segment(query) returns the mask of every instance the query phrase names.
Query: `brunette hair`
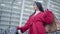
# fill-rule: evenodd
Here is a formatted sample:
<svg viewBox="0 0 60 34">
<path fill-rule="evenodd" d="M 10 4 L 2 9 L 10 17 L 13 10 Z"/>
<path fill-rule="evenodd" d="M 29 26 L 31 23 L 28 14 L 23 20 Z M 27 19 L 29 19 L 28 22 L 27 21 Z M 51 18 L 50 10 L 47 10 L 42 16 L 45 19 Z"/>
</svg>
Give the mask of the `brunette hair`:
<svg viewBox="0 0 60 34">
<path fill-rule="evenodd" d="M 40 2 L 35 2 L 34 5 L 36 4 L 39 10 L 39 11 L 44 12 L 42 5 Z M 31 16 L 36 13 L 36 9 L 35 11 Z"/>
</svg>

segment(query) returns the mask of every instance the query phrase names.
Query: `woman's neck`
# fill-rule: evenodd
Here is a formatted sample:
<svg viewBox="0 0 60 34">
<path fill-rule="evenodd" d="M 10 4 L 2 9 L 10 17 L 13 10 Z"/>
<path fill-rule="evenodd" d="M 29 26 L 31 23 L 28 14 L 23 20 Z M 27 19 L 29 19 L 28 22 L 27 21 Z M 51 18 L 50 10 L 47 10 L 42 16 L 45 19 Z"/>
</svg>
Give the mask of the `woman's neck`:
<svg viewBox="0 0 60 34">
<path fill-rule="evenodd" d="M 39 10 L 36 10 L 37 13 Z"/>
<path fill-rule="evenodd" d="M 35 14 L 36 15 L 41 11 L 37 10 Z"/>
</svg>

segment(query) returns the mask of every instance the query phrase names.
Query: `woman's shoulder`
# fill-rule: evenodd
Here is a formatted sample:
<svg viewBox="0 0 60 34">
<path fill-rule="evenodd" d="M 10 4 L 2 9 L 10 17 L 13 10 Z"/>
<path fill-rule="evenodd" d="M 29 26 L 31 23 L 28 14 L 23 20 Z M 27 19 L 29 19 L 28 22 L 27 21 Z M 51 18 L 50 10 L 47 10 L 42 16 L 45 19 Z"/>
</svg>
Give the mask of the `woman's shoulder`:
<svg viewBox="0 0 60 34">
<path fill-rule="evenodd" d="M 39 15 L 44 15 L 42 16 L 47 15 L 53 15 L 53 12 L 51 10 L 47 9 L 43 12 L 40 12 Z"/>
<path fill-rule="evenodd" d="M 47 10 L 46 8 L 45 13 L 52 13 L 52 11 L 48 9 Z"/>
<path fill-rule="evenodd" d="M 46 9 L 44 13 L 47 15 L 53 14 L 53 12 L 51 10 L 47 9 L 47 11 Z"/>
</svg>

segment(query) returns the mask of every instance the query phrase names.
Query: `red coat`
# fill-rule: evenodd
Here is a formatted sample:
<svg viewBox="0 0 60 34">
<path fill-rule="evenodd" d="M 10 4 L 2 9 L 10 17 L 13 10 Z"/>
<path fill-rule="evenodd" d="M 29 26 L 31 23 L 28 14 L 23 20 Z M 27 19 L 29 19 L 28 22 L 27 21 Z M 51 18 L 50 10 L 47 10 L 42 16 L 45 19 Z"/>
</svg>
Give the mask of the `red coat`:
<svg viewBox="0 0 60 34">
<path fill-rule="evenodd" d="M 44 12 L 39 12 L 38 14 L 34 16 L 35 15 L 30 16 L 27 22 L 24 26 L 20 28 L 21 32 L 23 33 L 27 30 L 29 29 L 28 34 L 46 34 L 46 33 L 45 29 L 44 24 L 51 24 L 53 20 L 53 17 L 52 12 L 46 11 L 47 12 L 42 13 Z"/>
</svg>

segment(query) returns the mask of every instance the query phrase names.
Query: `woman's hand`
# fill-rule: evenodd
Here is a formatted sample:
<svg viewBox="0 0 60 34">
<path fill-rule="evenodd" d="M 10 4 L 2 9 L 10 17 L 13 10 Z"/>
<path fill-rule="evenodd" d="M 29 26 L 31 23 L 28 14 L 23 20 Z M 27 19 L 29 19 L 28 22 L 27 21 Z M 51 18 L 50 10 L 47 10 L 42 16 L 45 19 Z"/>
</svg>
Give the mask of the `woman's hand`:
<svg viewBox="0 0 60 34">
<path fill-rule="evenodd" d="M 17 30 L 20 30 L 22 28 L 19 26 L 17 26 Z"/>
</svg>

